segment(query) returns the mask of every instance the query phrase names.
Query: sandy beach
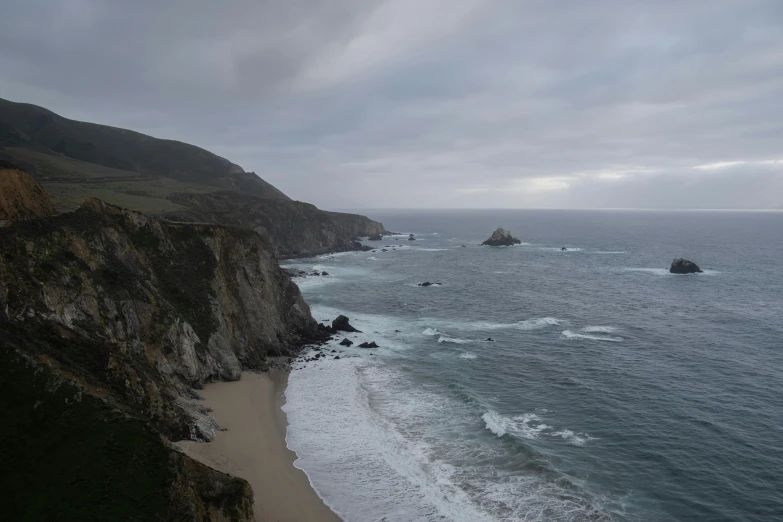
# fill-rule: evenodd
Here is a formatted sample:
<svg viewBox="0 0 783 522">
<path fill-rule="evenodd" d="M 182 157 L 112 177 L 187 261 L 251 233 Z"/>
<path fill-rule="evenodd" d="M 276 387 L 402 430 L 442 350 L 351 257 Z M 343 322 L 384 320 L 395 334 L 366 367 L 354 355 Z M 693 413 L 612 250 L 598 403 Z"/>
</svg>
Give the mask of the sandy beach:
<svg viewBox="0 0 783 522">
<path fill-rule="evenodd" d="M 246 479 L 254 490 L 255 508 L 256 522 L 341 522 L 340 518 L 330 510 L 312 488 L 305 473 L 293 466 L 297 454 L 287 448 L 285 441 L 287 419 L 281 408 L 284 401 L 283 393 L 287 384 L 288 373 L 280 372 L 272 374 L 243 373 L 240 381 L 208 384 L 203 391 L 204 404 L 214 409 L 212 414 L 226 431 L 220 431 L 212 443 L 183 442 L 178 443 L 188 455 L 216 469 Z"/>
</svg>

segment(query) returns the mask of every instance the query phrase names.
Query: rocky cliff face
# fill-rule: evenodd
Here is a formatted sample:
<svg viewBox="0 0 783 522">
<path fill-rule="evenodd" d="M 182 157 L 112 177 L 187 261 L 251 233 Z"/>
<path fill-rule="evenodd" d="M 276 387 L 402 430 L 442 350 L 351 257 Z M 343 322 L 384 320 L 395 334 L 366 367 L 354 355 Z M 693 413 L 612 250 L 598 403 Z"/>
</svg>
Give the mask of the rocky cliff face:
<svg viewBox="0 0 783 522">
<path fill-rule="evenodd" d="M 317 332 L 317 326 L 297 287 L 280 268 L 269 244 L 249 229 L 220 225 L 170 223 L 90 199 L 76 213 L 18 222 L 0 230 L 0 333 L 4 356 L 13 362 L 0 368 L 0 383 L 16 383 L 7 397 L 30 396 L 31 408 L 1 408 L 4 426 L 11 426 L 22 439 L 32 430 L 44 437 L 62 431 L 66 440 L 60 450 L 53 438 L 50 451 L 62 460 L 62 470 L 70 469 L 100 490 L 102 473 L 121 473 L 121 466 L 129 466 L 137 447 L 145 449 L 137 465 L 154 477 L 154 494 L 143 491 L 138 495 L 168 496 L 164 511 L 177 503 L 193 506 L 189 516 L 160 516 L 165 520 L 250 520 L 252 500 L 246 483 L 206 468 L 167 447 L 166 440 L 213 439 L 217 425 L 195 401 L 198 389 L 205 381 L 238 379 L 243 368 L 266 368 L 270 356 L 291 354 Z M 80 459 L 94 458 L 77 433 L 110 423 L 95 445 L 109 444 L 99 460 L 104 467 L 97 471 L 80 467 Z M 39 447 L 25 446 L 15 455 L 47 460 L 45 443 Z M 45 380 L 34 387 L 27 378 L 9 380 L 9 376 L 27 374 L 44 376 Z M 36 404 L 57 404 L 49 416 L 38 417 Z M 75 418 L 84 419 L 85 427 L 68 426 Z M 14 473 L 29 476 L 22 465 Z"/>
<path fill-rule="evenodd" d="M 313 205 L 306 203 L 260 198 L 225 191 L 205 194 L 175 194 L 169 197 L 173 202 L 190 207 L 189 210 L 169 213 L 163 217 L 172 221 L 232 224 L 252 228 L 272 245 L 276 254 L 281 257 L 291 257 L 313 255 L 330 252 L 361 249 L 361 245 L 355 238 L 384 232 L 383 224 L 373 221 L 366 217 L 357 215 L 322 211 Z"/>
<path fill-rule="evenodd" d="M 40 184 L 25 172 L 0 161 L 0 220 L 11 220 L 56 215 L 57 211 L 48 195 Z"/>
</svg>

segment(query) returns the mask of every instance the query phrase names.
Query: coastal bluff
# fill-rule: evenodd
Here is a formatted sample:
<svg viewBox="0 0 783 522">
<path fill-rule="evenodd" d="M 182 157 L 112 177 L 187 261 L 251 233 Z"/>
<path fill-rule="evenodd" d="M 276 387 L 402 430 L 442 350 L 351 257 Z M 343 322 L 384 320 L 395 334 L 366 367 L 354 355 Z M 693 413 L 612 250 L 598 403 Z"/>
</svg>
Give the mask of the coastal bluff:
<svg viewBox="0 0 783 522">
<path fill-rule="evenodd" d="M 251 229 L 223 225 L 171 223 L 89 198 L 76 212 L 15 222 L 0 231 L 0 406 L 8 456 L 0 465 L 0 485 L 7 494 L 6 513 L 11 520 L 24 519 L 33 507 L 46 516 L 66 510 L 74 520 L 84 513 L 111 519 L 164 520 L 252 520 L 252 491 L 246 482 L 197 463 L 176 449 L 177 440 L 212 440 L 218 427 L 206 408 L 198 404 L 199 390 L 207 382 L 240 379 L 242 369 L 267 369 L 279 358 L 296 354 L 301 346 L 321 334 L 298 288 L 280 268 L 270 245 Z"/>
</svg>

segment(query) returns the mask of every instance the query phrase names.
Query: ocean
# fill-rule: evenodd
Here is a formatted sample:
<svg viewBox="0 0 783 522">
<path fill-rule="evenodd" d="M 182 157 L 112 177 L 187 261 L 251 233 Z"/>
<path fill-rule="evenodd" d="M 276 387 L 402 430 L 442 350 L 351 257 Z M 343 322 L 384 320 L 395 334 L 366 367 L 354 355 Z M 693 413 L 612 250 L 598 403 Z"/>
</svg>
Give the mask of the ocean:
<svg viewBox="0 0 783 522">
<path fill-rule="evenodd" d="M 374 211 L 370 217 L 403 234 L 369 243 L 377 252 L 343 253 L 283 263 L 289 267 L 327 271 L 329 275 L 296 280 L 318 321 L 327 322 L 344 313 L 362 333 L 344 335 L 355 342 L 376 341 L 380 349 L 331 346 L 341 358 L 297 363 L 286 391 L 287 441 L 321 498 L 348 522 L 459 521 L 620 521 L 633 520 L 768 521 L 783 518 L 783 213 L 668 211 Z M 499 226 L 510 230 L 523 244 L 497 248 L 479 246 Z M 684 257 L 700 264 L 705 273 L 678 277 L 667 272 L 674 257 Z M 425 280 L 442 285 L 420 287 Z"/>
</svg>

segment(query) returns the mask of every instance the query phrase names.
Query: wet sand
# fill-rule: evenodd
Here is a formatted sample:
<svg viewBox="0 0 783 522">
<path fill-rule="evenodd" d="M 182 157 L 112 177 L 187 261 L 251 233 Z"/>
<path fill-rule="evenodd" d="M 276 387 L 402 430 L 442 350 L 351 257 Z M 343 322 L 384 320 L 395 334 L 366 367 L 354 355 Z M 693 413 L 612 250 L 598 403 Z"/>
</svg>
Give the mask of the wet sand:
<svg viewBox="0 0 783 522">
<path fill-rule="evenodd" d="M 279 372 L 272 374 L 243 373 L 240 381 L 208 384 L 201 394 L 206 398 L 202 403 L 214 409 L 212 414 L 226 431 L 218 433 L 214 441 L 209 443 L 186 441 L 178 443 L 188 455 L 216 469 L 246 479 L 254 490 L 256 522 L 341 522 L 340 518 L 328 508 L 312 488 L 305 473 L 293 466 L 297 454 L 288 449 L 285 442 L 287 419 L 281 408 L 284 402 L 283 394 L 287 385 L 288 372 Z"/>
</svg>

